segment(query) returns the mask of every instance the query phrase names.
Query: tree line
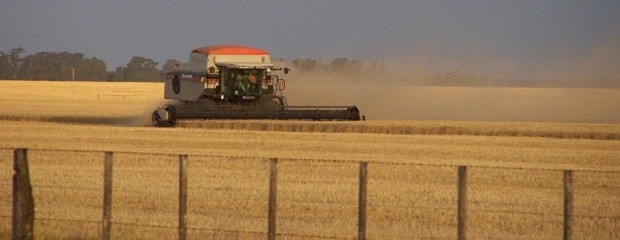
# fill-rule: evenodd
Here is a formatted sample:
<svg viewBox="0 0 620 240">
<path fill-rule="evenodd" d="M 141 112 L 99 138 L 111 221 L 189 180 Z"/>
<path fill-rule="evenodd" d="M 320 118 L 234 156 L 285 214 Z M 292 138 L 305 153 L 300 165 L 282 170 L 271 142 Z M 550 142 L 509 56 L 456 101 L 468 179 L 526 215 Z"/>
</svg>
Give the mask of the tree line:
<svg viewBox="0 0 620 240">
<path fill-rule="evenodd" d="M 25 51 L 22 47 L 12 49 L 7 52 L 0 51 L 0 79 L 9 80 L 17 79 L 22 80 L 50 80 L 55 81 L 76 80 L 99 81 L 162 81 L 166 71 L 171 69 L 176 61 L 172 59 L 167 61 L 161 70 L 157 67 L 159 63 L 151 59 L 139 56 L 133 57 L 127 65 L 118 67 L 112 71 L 107 71 L 107 65 L 104 61 L 94 57 L 90 58 L 81 53 L 57 52 L 38 52 L 32 55 L 22 56 Z"/>
<path fill-rule="evenodd" d="M 482 77 L 471 74 L 462 74 L 457 70 L 450 71 L 439 75 L 427 75 L 417 74 L 407 69 L 400 71 L 388 71 L 382 62 L 365 63 L 356 59 L 336 58 L 326 63 L 319 60 L 307 58 L 297 58 L 290 62 L 280 59 L 272 59 L 273 63 L 280 67 L 286 66 L 292 68 L 299 78 L 310 78 L 309 80 L 315 82 L 375 84 L 382 85 L 454 86 L 489 87 L 605 87 L 620 88 L 620 82 L 618 78 L 581 80 L 549 79 L 545 80 L 537 79 L 506 79 Z M 160 68 L 158 62 L 152 59 L 140 56 L 133 56 L 127 65 L 117 67 L 110 71 L 107 70 L 107 65 L 104 61 L 94 57 L 90 58 L 81 53 L 57 52 L 38 52 L 34 54 L 23 56 L 25 51 L 20 47 L 6 52 L 0 51 L 0 80 L 41 80 L 64 81 L 70 80 L 85 81 L 111 81 L 162 82 L 166 73 L 174 69 L 178 65 L 185 64 L 175 59 L 168 59 Z"/>
<path fill-rule="evenodd" d="M 22 56 L 25 51 L 20 47 L 6 52 L 0 51 L 0 79 L 7 80 L 40 80 L 63 81 L 69 80 L 88 81 L 142 81 L 160 82 L 164 79 L 165 73 L 175 68 L 176 64 L 185 64 L 175 59 L 169 59 L 160 68 L 158 62 L 152 59 L 140 56 L 134 56 L 126 65 L 117 67 L 111 71 L 107 71 L 107 64 L 102 60 L 94 57 L 90 58 L 81 53 L 57 52 L 40 52 L 30 55 Z M 302 73 L 312 72 L 331 73 L 358 74 L 373 72 L 378 72 L 382 66 L 375 64 L 365 67 L 360 60 L 350 60 L 346 58 L 337 58 L 327 64 L 313 59 L 295 59 L 290 64 L 281 59 L 274 60 L 277 64 L 290 65 Z"/>
</svg>

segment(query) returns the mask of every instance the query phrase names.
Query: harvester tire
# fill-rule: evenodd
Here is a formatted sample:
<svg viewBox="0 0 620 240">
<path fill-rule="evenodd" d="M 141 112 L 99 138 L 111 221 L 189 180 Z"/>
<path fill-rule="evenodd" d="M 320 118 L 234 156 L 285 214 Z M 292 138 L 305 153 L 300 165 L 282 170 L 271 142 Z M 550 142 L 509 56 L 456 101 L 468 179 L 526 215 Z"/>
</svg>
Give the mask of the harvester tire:
<svg viewBox="0 0 620 240">
<path fill-rule="evenodd" d="M 155 126 L 158 127 L 172 127 L 175 125 L 176 121 L 173 114 L 175 113 L 173 112 L 171 112 L 169 107 L 165 107 L 167 108 L 164 110 L 168 111 L 169 116 L 167 117 L 170 119 L 166 120 L 162 120 L 160 115 L 156 112 L 158 111 L 154 111 L 152 115 L 152 120 Z"/>
</svg>

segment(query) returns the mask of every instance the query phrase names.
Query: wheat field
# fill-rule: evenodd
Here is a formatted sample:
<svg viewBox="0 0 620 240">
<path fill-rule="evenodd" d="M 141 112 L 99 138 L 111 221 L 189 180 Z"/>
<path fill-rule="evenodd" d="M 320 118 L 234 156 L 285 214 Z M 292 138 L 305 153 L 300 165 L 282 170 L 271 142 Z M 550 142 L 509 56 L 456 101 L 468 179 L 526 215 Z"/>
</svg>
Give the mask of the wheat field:
<svg viewBox="0 0 620 240">
<path fill-rule="evenodd" d="M 561 169 L 573 169 L 575 214 L 573 225 L 574 237 L 580 239 L 620 239 L 620 126 L 616 123 L 560 123 L 483 121 L 387 120 L 347 123 L 252 121 L 183 122 L 179 127 L 164 129 L 150 127 L 146 120 L 154 107 L 161 104 L 162 84 L 146 83 L 92 83 L 0 81 L 0 177 L 1 185 L 0 238 L 10 238 L 12 148 L 28 147 L 36 208 L 35 235 L 43 239 L 95 239 L 99 237 L 102 202 L 103 151 L 114 151 L 114 177 L 112 237 L 118 239 L 176 238 L 178 183 L 178 154 L 190 154 L 188 161 L 189 196 L 188 205 L 188 236 L 193 239 L 248 239 L 263 238 L 267 228 L 268 158 L 279 157 L 277 230 L 281 238 L 356 238 L 358 161 L 368 161 L 368 237 L 373 239 L 426 238 L 454 239 L 456 235 L 456 165 L 470 165 L 468 182 L 469 206 L 467 235 L 473 239 L 489 238 L 556 239 L 562 238 L 563 189 Z M 597 118 L 608 118 L 618 113 L 611 109 Z M 451 92 L 469 89 L 449 88 Z"/>
</svg>

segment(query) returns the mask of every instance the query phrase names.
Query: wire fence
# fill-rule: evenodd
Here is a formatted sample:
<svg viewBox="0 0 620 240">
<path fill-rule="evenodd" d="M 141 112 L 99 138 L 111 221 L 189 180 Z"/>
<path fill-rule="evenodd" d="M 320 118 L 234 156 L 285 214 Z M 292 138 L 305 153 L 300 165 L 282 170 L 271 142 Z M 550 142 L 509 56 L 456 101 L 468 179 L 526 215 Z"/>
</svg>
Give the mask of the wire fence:
<svg viewBox="0 0 620 240">
<path fill-rule="evenodd" d="M 152 158 L 156 161 L 169 162 L 168 167 L 175 166 L 177 157 L 185 155 L 190 163 L 199 162 L 216 165 L 215 170 L 224 170 L 220 178 L 232 177 L 234 168 L 251 163 L 265 169 L 252 169 L 244 168 L 250 180 L 264 179 L 253 183 L 262 187 L 249 195 L 243 192 L 249 185 L 243 184 L 243 177 L 228 178 L 232 183 L 227 183 L 212 176 L 208 179 L 216 186 L 208 186 L 209 182 L 190 187 L 190 206 L 195 208 L 187 213 L 189 219 L 183 230 L 204 231 L 214 234 L 244 234 L 273 237 L 296 237 L 326 239 L 345 239 L 366 238 L 366 233 L 360 235 L 356 232 L 361 226 L 352 221 L 343 221 L 355 226 L 345 227 L 345 231 L 337 231 L 318 228 L 311 232 L 298 228 L 290 227 L 286 220 L 314 225 L 307 218 L 326 215 L 336 217 L 325 213 L 318 213 L 314 216 L 312 212 L 296 217 L 295 207 L 302 206 L 310 211 L 314 208 L 325 209 L 336 209 L 336 213 L 353 213 L 341 217 L 346 218 L 354 217 L 367 219 L 366 213 L 362 216 L 356 210 L 369 208 L 371 217 L 377 212 L 372 209 L 391 209 L 397 212 L 408 211 L 421 211 L 444 212 L 450 216 L 460 215 L 461 210 L 469 214 L 495 214 L 541 218 L 564 219 L 564 228 L 577 219 L 592 219 L 607 222 L 612 226 L 617 225 L 620 220 L 618 209 L 612 208 L 611 212 L 602 213 L 593 211 L 587 214 L 591 206 L 577 206 L 577 210 L 581 207 L 587 211 L 562 212 L 560 208 L 536 210 L 515 208 L 511 210 L 490 207 L 481 208 L 479 201 L 468 196 L 462 200 L 456 190 L 463 179 L 456 179 L 458 174 L 449 174 L 453 181 L 446 180 L 441 185 L 449 189 L 451 196 L 430 197 L 431 201 L 420 202 L 421 196 L 409 196 L 404 204 L 381 200 L 382 189 L 370 189 L 368 201 L 361 205 L 358 194 L 362 188 L 357 188 L 362 176 L 357 174 L 357 165 L 366 163 L 374 167 L 369 171 L 370 186 L 380 186 L 381 178 L 373 178 L 373 170 L 389 167 L 398 168 L 404 167 L 443 168 L 448 169 L 465 167 L 470 170 L 502 170 L 513 171 L 518 170 L 546 172 L 554 176 L 567 171 L 596 174 L 610 174 L 617 179 L 619 171 L 613 168 L 574 167 L 570 168 L 554 165 L 545 165 L 539 167 L 514 164 L 506 166 L 474 164 L 468 165 L 432 163 L 378 162 L 366 162 L 361 160 L 307 159 L 277 159 L 279 172 L 278 177 L 277 204 L 278 214 L 275 218 L 279 226 L 278 231 L 270 232 L 265 226 L 276 223 L 267 223 L 271 213 L 266 214 L 268 204 L 274 204 L 266 193 L 270 185 L 269 179 L 270 173 L 267 166 L 273 158 L 256 158 L 244 156 L 229 156 L 212 154 L 181 154 L 123 151 L 115 151 L 114 155 L 115 173 L 113 180 L 116 184 L 111 194 L 124 197 L 128 194 L 141 194 L 141 197 L 150 198 L 169 195 L 170 191 L 155 191 L 151 188 L 145 189 L 133 189 L 126 186 L 122 174 L 134 174 L 144 168 L 157 172 L 163 169 L 159 165 L 153 168 L 146 165 L 123 169 L 124 165 L 134 160 L 121 154 L 137 155 L 143 158 Z M 60 165 L 72 158 L 66 156 L 76 153 L 103 155 L 106 151 L 89 150 L 38 149 L 27 149 L 38 153 L 35 158 L 30 156 L 31 174 L 36 175 L 45 168 L 36 165 L 46 161 Z M 32 185 L 36 192 L 40 189 L 47 189 L 53 192 L 61 192 L 67 190 L 84 192 L 101 197 L 101 185 L 86 184 L 86 186 L 71 184 L 66 185 L 53 181 L 48 182 L 35 180 Z M 155 224 L 137 221 L 123 221 L 123 217 L 113 217 L 110 222 L 112 226 L 112 235 L 116 226 L 135 228 L 166 229 L 172 231 L 182 228 L 171 221 L 166 224 Z M 46 214 L 46 209 L 39 209 L 43 211 L 35 217 L 34 221 L 68 223 L 102 224 L 102 219 L 85 219 L 78 216 L 66 217 L 54 217 L 54 214 Z M 304 196 L 311 191 L 297 190 L 301 185 L 322 192 L 321 186 L 341 186 L 332 191 L 324 190 L 327 193 L 339 192 L 349 197 L 341 197 L 337 194 L 322 196 Z M 343 172 L 344 177 L 332 176 L 321 178 L 321 172 L 327 172 L 343 165 L 343 169 L 354 168 L 348 172 Z M 219 219 L 234 219 L 239 221 L 262 222 L 263 224 L 236 225 L 216 224 Z M 119 204 L 112 204 L 114 216 L 121 216 L 120 212 L 137 212 L 130 206 L 123 206 L 121 200 Z M 373 230 L 371 238 L 393 237 L 392 232 Z M 168 208 L 159 208 L 155 210 L 163 210 L 165 216 L 175 219 L 176 214 L 169 211 L 175 204 L 169 204 Z M 299 166 L 303 171 L 293 170 L 293 174 L 300 174 L 301 179 L 296 179 L 284 170 Z M 472 188 L 471 175 L 464 180 L 470 181 L 464 191 L 481 191 Z M 608 204 L 619 203 L 617 197 L 612 196 L 606 200 Z M 62 155 L 43 160 L 40 156 L 49 155 L 57 152 Z M 562 196 L 562 187 L 563 183 L 551 188 Z M 303 178 L 307 176 L 303 169 L 310 169 L 314 178 Z M 449 202 L 453 206 L 439 206 L 432 202 Z M 156 203 L 174 203 L 181 200 L 181 196 L 175 199 Z M 327 218 L 328 222 L 318 226 L 330 225 L 329 220 L 336 221 L 335 226 L 341 226 L 341 222 Z M 12 182 L 6 177 L 1 185 L 8 186 Z M 619 190 L 620 186 L 611 184 L 612 193 Z M 463 209 L 459 207 L 462 201 L 471 205 Z M 248 209 L 238 209 L 230 206 L 231 202 L 234 206 L 246 206 Z M 200 169 L 196 174 L 203 173 L 202 170 L 209 174 L 209 169 Z M 212 209 L 203 209 L 204 206 L 219 206 Z M 12 216 L 7 213 L 0 216 L 7 219 Z M 458 225 L 452 220 L 450 228 L 454 228 Z M 217 202 L 230 205 L 222 208 Z M 373 229 L 372 217 L 368 228 Z M 193 196 L 191 191 L 203 193 Z M 11 148 L 0 148 L 0 150 L 15 150 Z M 209 199 L 196 199 L 207 195 Z M 98 229 L 97 234 L 102 235 L 103 230 Z M 455 230 L 455 234 L 450 236 L 462 236 Z M 213 205 L 203 205 L 207 202 L 214 202 Z M 404 190 L 397 186 L 394 191 Z M 404 220 L 394 216 L 393 220 Z M 198 177 L 190 174 L 189 179 Z M 421 213 L 423 217 L 434 219 Z M 309 166 L 322 164 L 327 166 Z M 412 239 L 420 235 L 411 235 Z M 235 192 L 237 196 L 228 193 Z M 471 228 L 473 223 L 468 221 Z M 380 192 L 373 195 L 373 191 Z M 390 184 L 389 177 L 386 183 Z M 567 223 L 566 216 L 570 217 Z"/>
</svg>

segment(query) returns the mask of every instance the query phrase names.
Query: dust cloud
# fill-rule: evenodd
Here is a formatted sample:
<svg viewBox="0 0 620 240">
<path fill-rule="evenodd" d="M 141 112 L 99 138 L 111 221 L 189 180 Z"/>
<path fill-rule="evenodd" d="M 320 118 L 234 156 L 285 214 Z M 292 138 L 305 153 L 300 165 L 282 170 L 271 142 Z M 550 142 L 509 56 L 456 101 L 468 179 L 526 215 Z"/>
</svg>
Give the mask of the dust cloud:
<svg viewBox="0 0 620 240">
<path fill-rule="evenodd" d="M 122 121 L 118 125 L 122 126 L 145 127 L 153 126 L 152 119 L 152 113 L 159 107 L 170 103 L 170 101 L 164 99 L 150 102 L 146 104 L 140 106 L 140 108 L 135 112 L 139 114 Z"/>
<path fill-rule="evenodd" d="M 421 53 L 430 49 L 419 51 L 413 46 L 399 54 L 375 60 L 364 60 L 365 68 L 370 63 L 381 63 L 382 68 L 376 71 L 353 74 L 318 71 L 303 72 L 286 62 L 277 62 L 276 67 L 290 66 L 294 70 L 287 75 L 277 72 L 280 77 L 287 79 L 285 94 L 289 105 L 357 105 L 363 114 L 370 120 L 453 120 L 476 121 L 524 121 L 594 123 L 620 123 L 620 34 L 607 36 L 581 56 L 575 57 L 570 48 L 546 60 L 533 60 L 536 64 L 524 66 L 519 56 L 486 54 L 481 53 L 476 56 L 439 58 Z M 132 126 L 149 126 L 152 111 L 158 106 L 164 105 L 167 101 L 159 101 L 144 108 L 142 114 L 128 121 Z"/>
<path fill-rule="evenodd" d="M 382 79 L 376 79 L 376 83 L 368 85 L 368 80 L 363 80 L 356 84 L 354 79 L 335 79 L 343 76 L 324 74 L 288 74 L 287 79 L 287 88 L 284 92 L 289 105 L 357 105 L 368 120 L 453 120 L 476 121 L 526 121 L 604 123 L 620 123 L 620 89 L 574 88 L 461 87 L 381 84 Z"/>
<path fill-rule="evenodd" d="M 404 47 L 401 54 L 385 53 L 383 58 L 375 60 L 364 60 L 364 65 L 374 62 L 381 62 L 385 67 L 380 74 L 363 74 L 352 75 L 323 72 L 303 72 L 295 68 L 287 75 L 281 74 L 287 81 L 285 94 L 289 105 L 357 105 L 367 119 L 384 120 L 392 119 L 413 120 L 515 121 L 571 122 L 598 123 L 620 123 L 620 34 L 608 34 L 580 55 L 569 47 L 553 56 L 542 59 L 524 59 L 505 53 L 475 53 L 471 56 L 438 57 L 423 53 L 433 49 L 418 45 Z"/>
</svg>

